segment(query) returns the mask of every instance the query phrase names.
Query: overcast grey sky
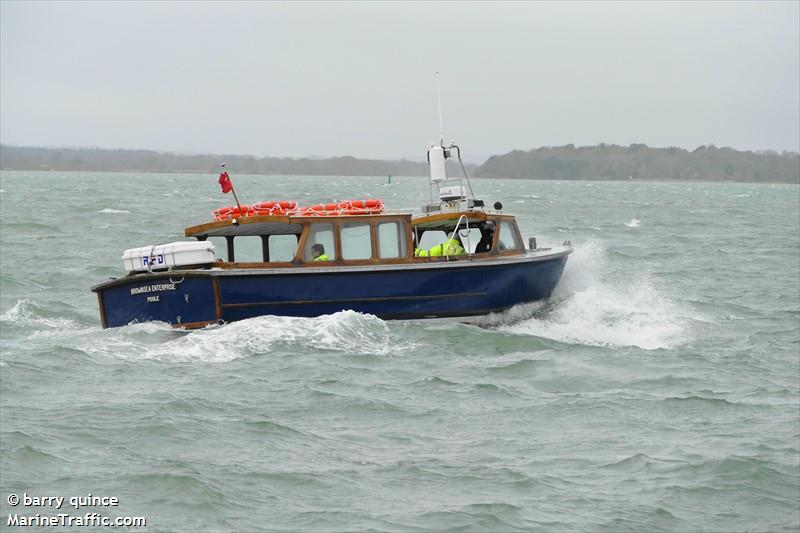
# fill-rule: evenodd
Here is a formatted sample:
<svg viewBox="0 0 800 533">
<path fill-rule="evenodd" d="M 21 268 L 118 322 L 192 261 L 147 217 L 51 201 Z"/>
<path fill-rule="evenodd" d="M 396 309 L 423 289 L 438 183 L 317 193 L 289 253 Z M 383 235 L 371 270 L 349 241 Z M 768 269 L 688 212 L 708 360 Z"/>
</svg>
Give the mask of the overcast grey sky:
<svg viewBox="0 0 800 533">
<path fill-rule="evenodd" d="M 492 154 L 547 145 L 645 142 L 652 146 L 694 147 L 710 143 L 742 149 L 800 150 L 800 6 L 799 2 L 617 3 L 349 3 L 33 2 L 1 1 L 0 6 L 0 141 L 11 145 L 86 146 L 282 156 L 327 155 L 424 159 L 427 143 L 438 139 L 435 72 L 440 70 L 446 138 L 458 141 L 470 161 L 478 162 Z"/>
</svg>

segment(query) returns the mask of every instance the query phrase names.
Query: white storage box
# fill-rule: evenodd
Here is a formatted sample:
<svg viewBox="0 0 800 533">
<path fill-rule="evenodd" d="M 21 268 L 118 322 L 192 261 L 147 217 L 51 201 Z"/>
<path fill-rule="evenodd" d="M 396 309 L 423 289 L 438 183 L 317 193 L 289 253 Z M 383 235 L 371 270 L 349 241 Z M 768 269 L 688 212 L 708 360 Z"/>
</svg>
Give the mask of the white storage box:
<svg viewBox="0 0 800 533">
<path fill-rule="evenodd" d="M 445 202 L 466 198 L 466 192 L 463 186 L 459 185 L 453 185 L 455 186 L 440 187 L 440 200 Z"/>
<path fill-rule="evenodd" d="M 181 241 L 129 249 L 123 252 L 122 259 L 127 272 L 139 272 L 151 270 L 163 270 L 173 267 L 210 264 L 215 260 L 213 243 L 206 241 Z"/>
</svg>

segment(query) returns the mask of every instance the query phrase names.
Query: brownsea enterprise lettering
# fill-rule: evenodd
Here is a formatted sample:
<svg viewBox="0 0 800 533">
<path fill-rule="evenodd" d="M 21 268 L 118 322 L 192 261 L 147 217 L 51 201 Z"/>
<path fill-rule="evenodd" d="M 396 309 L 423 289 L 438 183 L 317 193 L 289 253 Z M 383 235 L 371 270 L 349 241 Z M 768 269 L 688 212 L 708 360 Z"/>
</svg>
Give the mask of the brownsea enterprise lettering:
<svg viewBox="0 0 800 533">
<path fill-rule="evenodd" d="M 133 295 L 142 294 L 151 292 L 172 291 L 176 290 L 175 283 L 168 283 L 166 284 L 161 284 L 147 285 L 139 287 L 135 287 L 130 289 L 130 294 Z"/>
</svg>

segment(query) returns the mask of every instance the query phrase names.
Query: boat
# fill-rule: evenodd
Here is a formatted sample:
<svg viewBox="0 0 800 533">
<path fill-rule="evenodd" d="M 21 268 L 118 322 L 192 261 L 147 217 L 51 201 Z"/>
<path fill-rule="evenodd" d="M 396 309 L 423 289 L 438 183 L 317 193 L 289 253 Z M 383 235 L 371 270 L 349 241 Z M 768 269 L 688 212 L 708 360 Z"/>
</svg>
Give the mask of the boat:
<svg viewBox="0 0 800 533">
<path fill-rule="evenodd" d="M 487 314 L 503 312 L 515 306 L 548 298 L 558 283 L 572 249 L 569 242 L 553 247 L 538 247 L 535 237 L 525 242 L 514 216 L 505 213 L 499 201 L 490 208 L 474 196 L 465 168 L 457 178 L 448 178 L 447 159 L 461 159 L 461 149 L 454 143 L 441 142 L 430 144 L 427 154 L 430 171 L 430 203 L 413 212 L 391 211 L 378 199 L 341 201 L 304 207 L 293 201 L 265 201 L 250 205 L 241 205 L 234 189 L 236 205 L 213 210 L 213 219 L 184 229 L 186 240 L 125 250 L 122 257 L 127 275 L 91 287 L 98 297 L 101 324 L 105 328 L 158 320 L 178 328 L 193 329 L 266 315 L 313 317 L 351 310 L 389 320 L 417 320 L 442 319 L 469 322 Z M 224 191 L 233 187 L 225 168 L 219 178 Z"/>
</svg>

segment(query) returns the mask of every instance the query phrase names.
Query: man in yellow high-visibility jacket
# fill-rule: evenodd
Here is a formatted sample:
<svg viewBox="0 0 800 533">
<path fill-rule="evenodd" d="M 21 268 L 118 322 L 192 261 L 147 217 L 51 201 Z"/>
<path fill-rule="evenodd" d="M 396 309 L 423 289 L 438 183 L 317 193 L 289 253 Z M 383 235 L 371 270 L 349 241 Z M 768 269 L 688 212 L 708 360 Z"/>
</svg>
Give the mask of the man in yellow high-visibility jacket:
<svg viewBox="0 0 800 533">
<path fill-rule="evenodd" d="M 325 254 L 324 245 L 317 243 L 312 246 L 311 250 L 313 261 L 330 261 L 329 255 Z"/>
<path fill-rule="evenodd" d="M 415 257 L 428 257 L 455 256 L 466 255 L 466 252 L 459 239 L 451 234 L 451 236 L 443 243 L 434 246 L 428 250 L 415 249 Z"/>
</svg>

